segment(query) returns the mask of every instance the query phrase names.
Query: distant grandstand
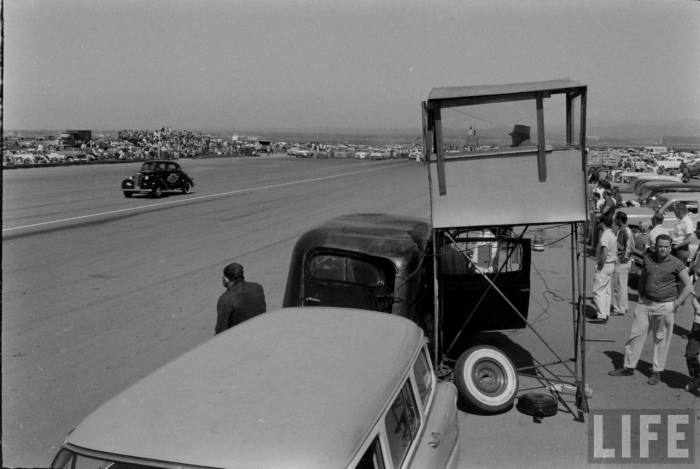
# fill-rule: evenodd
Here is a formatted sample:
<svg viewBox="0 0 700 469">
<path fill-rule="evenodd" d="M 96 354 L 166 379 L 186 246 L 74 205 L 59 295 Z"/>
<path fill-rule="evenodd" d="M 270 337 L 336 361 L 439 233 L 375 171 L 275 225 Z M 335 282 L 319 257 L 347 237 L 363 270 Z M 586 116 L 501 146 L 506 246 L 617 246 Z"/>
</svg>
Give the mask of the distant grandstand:
<svg viewBox="0 0 700 469">
<path fill-rule="evenodd" d="M 684 137 L 663 136 L 661 140 L 661 144 L 667 147 L 671 150 L 676 151 L 700 151 L 700 137 L 690 137 L 682 136 Z"/>
</svg>

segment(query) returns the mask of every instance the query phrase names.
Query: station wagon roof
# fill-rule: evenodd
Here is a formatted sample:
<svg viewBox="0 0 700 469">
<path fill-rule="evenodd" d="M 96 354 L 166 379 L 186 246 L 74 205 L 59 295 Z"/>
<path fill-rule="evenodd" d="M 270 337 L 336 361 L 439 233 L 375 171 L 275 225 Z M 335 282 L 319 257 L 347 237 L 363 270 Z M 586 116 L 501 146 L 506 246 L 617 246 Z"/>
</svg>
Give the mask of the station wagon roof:
<svg viewBox="0 0 700 469">
<path fill-rule="evenodd" d="M 286 308 L 260 315 L 226 331 L 154 372 L 103 405 L 85 419 L 66 439 L 70 447 L 177 464 L 217 467 L 298 467 L 311 468 L 346 467 L 402 382 L 424 341 L 422 331 L 412 321 L 390 314 L 342 308 Z"/>
<path fill-rule="evenodd" d="M 453 100 L 472 99 L 476 98 L 483 99 L 496 96 L 503 97 L 522 95 L 532 95 L 545 92 L 554 93 L 563 93 L 585 89 L 586 85 L 567 78 L 557 80 L 503 84 L 449 87 L 437 87 L 432 89 L 428 98 L 428 102 L 437 102 Z"/>
<path fill-rule="evenodd" d="M 298 241 L 294 251 L 304 252 L 316 248 L 333 248 L 360 252 L 367 255 L 391 259 L 398 268 L 410 268 L 420 262 L 424 254 L 431 235 L 431 226 L 429 221 L 421 218 L 407 217 L 385 214 L 370 214 L 345 215 L 329 220 L 305 233 Z"/>
</svg>

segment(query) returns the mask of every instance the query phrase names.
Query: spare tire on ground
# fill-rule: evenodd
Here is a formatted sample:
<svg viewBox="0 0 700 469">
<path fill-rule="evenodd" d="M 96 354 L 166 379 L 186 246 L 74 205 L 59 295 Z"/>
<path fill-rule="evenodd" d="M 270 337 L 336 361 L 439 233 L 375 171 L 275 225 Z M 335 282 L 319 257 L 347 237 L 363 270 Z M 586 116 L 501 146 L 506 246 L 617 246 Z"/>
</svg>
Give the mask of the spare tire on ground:
<svg viewBox="0 0 700 469">
<path fill-rule="evenodd" d="M 459 358 L 454 368 L 454 378 L 461 397 L 476 408 L 487 413 L 497 413 L 512 407 L 518 388 L 518 376 L 512 361 L 504 352 L 495 347 L 487 345 L 477 345 L 466 350 Z"/>
<path fill-rule="evenodd" d="M 558 403 L 556 398 L 549 394 L 535 393 L 526 393 L 518 398 L 518 402 L 516 408 L 521 412 L 527 415 L 533 416 L 533 421 L 536 423 L 542 423 L 542 418 L 555 415 L 558 411 Z"/>
</svg>

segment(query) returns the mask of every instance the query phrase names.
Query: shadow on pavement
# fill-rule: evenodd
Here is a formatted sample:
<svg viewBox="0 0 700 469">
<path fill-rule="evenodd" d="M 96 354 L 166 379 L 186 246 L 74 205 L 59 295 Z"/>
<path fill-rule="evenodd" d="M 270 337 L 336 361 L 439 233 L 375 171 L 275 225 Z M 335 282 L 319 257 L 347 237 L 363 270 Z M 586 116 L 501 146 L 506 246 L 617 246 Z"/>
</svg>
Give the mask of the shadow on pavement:
<svg viewBox="0 0 700 469">
<path fill-rule="evenodd" d="M 660 381 L 668 386 L 668 387 L 676 389 L 683 389 L 688 382 L 689 378 L 685 374 L 670 370 L 664 370 L 661 374 Z M 616 351 L 605 351 L 604 354 L 610 358 L 612 365 L 611 370 L 623 367 L 624 359 L 624 354 Z M 651 376 L 652 368 L 652 364 L 644 360 L 639 360 L 635 371 L 647 377 Z"/>
</svg>

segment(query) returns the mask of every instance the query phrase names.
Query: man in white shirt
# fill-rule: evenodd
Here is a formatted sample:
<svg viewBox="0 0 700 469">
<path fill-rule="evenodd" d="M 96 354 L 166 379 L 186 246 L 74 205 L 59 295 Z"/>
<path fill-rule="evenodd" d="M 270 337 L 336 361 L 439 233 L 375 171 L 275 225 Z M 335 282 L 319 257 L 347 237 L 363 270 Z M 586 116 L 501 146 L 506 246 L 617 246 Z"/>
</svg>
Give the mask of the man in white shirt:
<svg viewBox="0 0 700 469">
<path fill-rule="evenodd" d="M 677 220 L 672 236 L 673 244 L 672 254 L 680 260 L 685 265 L 687 265 L 689 254 L 690 239 L 694 232 L 694 224 L 688 213 L 687 205 L 683 202 L 679 202 L 674 205 L 674 210 Z"/>
<path fill-rule="evenodd" d="M 597 260 L 592 289 L 593 302 L 597 310 L 597 317 L 590 322 L 606 324 L 610 313 L 611 305 L 612 281 L 615 261 L 617 257 L 617 238 L 611 229 L 613 225 L 613 220 L 612 216 L 604 216 L 600 220 L 604 228 L 598 244 L 596 258 Z"/>
<path fill-rule="evenodd" d="M 647 248 L 650 252 L 654 250 L 656 237 L 660 234 L 669 234 L 667 229 L 662 226 L 664 220 L 663 215 L 657 212 L 652 216 L 651 220 L 651 224 L 652 228 L 649 232 Z"/>
</svg>

